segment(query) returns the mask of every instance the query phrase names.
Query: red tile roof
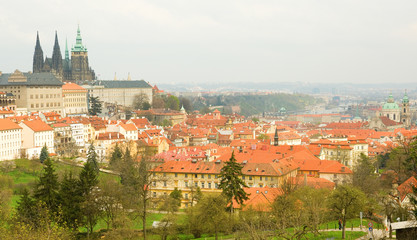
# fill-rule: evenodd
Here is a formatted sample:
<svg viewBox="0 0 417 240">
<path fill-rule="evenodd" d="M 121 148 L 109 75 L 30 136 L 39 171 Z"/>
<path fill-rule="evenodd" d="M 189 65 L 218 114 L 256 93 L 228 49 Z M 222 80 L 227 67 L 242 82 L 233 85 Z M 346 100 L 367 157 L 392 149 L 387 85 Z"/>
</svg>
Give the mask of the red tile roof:
<svg viewBox="0 0 417 240">
<path fill-rule="evenodd" d="M 47 124 L 41 120 L 32 120 L 30 121 L 24 121 L 23 123 L 35 132 L 49 131 L 53 131 L 53 129 Z"/>
<path fill-rule="evenodd" d="M 417 180 L 414 178 L 416 177 L 411 177 L 408 179 L 403 183 L 397 187 L 398 193 L 399 191 L 399 196 L 401 200 L 402 202 L 407 195 L 408 194 L 413 193 L 413 188 L 417 187 Z"/>
<path fill-rule="evenodd" d="M 0 119 L 0 131 L 10 130 L 17 129 L 23 129 L 20 126 L 9 119 Z"/>
<path fill-rule="evenodd" d="M 70 82 L 66 82 L 62 87 L 63 91 L 74 90 L 80 90 L 86 92 L 88 91 L 86 89 L 82 87 L 77 84 Z"/>
</svg>

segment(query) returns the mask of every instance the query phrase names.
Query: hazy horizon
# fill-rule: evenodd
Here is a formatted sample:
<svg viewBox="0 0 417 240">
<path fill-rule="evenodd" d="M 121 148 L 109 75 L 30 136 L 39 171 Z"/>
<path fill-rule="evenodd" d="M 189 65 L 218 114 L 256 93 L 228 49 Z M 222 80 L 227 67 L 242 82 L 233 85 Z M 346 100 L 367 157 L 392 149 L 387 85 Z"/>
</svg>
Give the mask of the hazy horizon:
<svg viewBox="0 0 417 240">
<path fill-rule="evenodd" d="M 0 57 L 0 72 L 11 72 L 15 70 L 31 71 L 37 30 L 45 56 L 51 57 L 55 32 L 57 31 L 63 57 L 67 38 L 69 49 L 75 43 L 76 31 L 79 22 L 84 45 L 88 47 L 90 64 L 100 79 L 112 80 L 116 72 L 117 79 L 126 79 L 130 71 L 131 79 L 143 79 L 153 84 L 185 83 L 192 84 L 249 82 L 284 82 L 377 84 L 381 83 L 414 83 L 416 78 L 417 52 L 417 1 L 392 2 L 388 1 L 261 1 L 211 1 L 207 2 L 193 1 L 77 1 L 44 0 L 40 1 L 6 1 L 0 7 L 0 25 L 2 29 L 2 53 Z"/>
</svg>

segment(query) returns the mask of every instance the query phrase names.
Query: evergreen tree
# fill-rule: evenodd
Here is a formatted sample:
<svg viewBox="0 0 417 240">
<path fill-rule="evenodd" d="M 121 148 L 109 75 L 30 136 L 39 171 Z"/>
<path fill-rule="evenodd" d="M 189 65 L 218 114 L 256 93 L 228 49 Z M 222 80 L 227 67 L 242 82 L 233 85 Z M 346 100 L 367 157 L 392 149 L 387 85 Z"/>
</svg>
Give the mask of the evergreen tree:
<svg viewBox="0 0 417 240">
<path fill-rule="evenodd" d="M 95 225 L 97 224 L 98 219 L 100 215 L 100 209 L 96 199 L 97 197 L 94 190 L 98 183 L 98 173 L 94 165 L 93 161 L 87 161 L 84 166 L 84 167 L 80 173 L 79 178 L 79 190 L 82 197 L 81 210 L 83 217 L 83 223 L 85 227 L 86 225 L 88 235 L 92 233 Z"/>
<path fill-rule="evenodd" d="M 96 116 L 101 113 L 102 113 L 102 104 L 101 104 L 98 96 L 96 97 L 90 97 L 90 105 L 89 114 L 95 116 Z"/>
<path fill-rule="evenodd" d="M 49 210 L 56 213 L 58 205 L 58 194 L 59 186 L 58 177 L 53 166 L 52 162 L 48 157 L 44 163 L 45 165 L 43 171 L 35 187 L 34 193 L 34 197 L 36 200 L 44 202 Z"/>
<path fill-rule="evenodd" d="M 244 191 L 243 187 L 247 187 L 246 183 L 240 178 L 238 178 L 242 175 L 242 171 L 243 166 L 237 162 L 234 156 L 234 151 L 231 157 L 225 164 L 221 170 L 220 175 L 220 182 L 219 187 L 223 192 L 227 199 L 230 204 L 230 209 L 233 213 L 233 199 L 239 204 L 241 204 L 248 199 L 247 193 Z"/>
<path fill-rule="evenodd" d="M 116 143 L 115 147 L 111 155 L 110 160 L 109 162 L 111 166 L 117 166 L 121 161 L 123 157 L 122 151 L 121 150 L 117 143 Z"/>
<path fill-rule="evenodd" d="M 79 178 L 79 189 L 81 193 L 82 197 L 90 194 L 92 190 L 98 183 L 98 173 L 92 162 L 87 161 L 84 166 L 84 167 L 80 173 Z"/>
<path fill-rule="evenodd" d="M 40 156 L 39 158 L 41 163 L 43 163 L 47 158 L 48 160 L 49 156 L 48 150 L 46 144 L 45 144 L 43 148 L 41 150 Z"/>
<path fill-rule="evenodd" d="M 78 179 L 74 178 L 72 172 L 70 172 L 65 174 L 63 179 L 61 183 L 59 194 L 59 200 L 62 212 L 62 222 L 68 227 L 72 229 L 77 229 L 82 221 L 81 204 L 83 200 L 79 186 L 79 182 Z"/>
<path fill-rule="evenodd" d="M 98 161 L 98 156 L 96 152 L 95 153 L 95 148 L 93 143 L 91 143 L 88 150 L 87 155 L 87 163 L 90 163 L 93 168 L 96 172 L 98 175 L 99 170 Z"/>
<path fill-rule="evenodd" d="M 176 204 L 179 206 L 181 205 L 182 193 L 181 189 L 180 191 L 176 186 L 172 192 L 171 192 L 169 196 L 174 200 L 175 200 Z"/>
<path fill-rule="evenodd" d="M 37 214 L 35 210 L 35 206 L 36 204 L 35 200 L 31 197 L 27 189 L 24 189 L 23 192 L 22 196 L 18 202 L 17 203 L 17 209 L 16 207 L 17 212 L 16 217 L 18 222 L 22 222 L 33 226 L 36 224 Z"/>
</svg>

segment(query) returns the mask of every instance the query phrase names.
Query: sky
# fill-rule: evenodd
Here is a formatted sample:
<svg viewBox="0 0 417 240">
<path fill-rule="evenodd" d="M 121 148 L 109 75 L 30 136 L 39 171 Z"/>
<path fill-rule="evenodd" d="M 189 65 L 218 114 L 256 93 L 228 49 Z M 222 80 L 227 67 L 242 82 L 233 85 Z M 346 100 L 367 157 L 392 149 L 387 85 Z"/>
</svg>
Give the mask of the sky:
<svg viewBox="0 0 417 240">
<path fill-rule="evenodd" d="M 89 62 L 99 79 L 112 80 L 116 73 L 117 79 L 126 79 L 129 72 L 132 79 L 143 79 L 152 83 L 176 83 L 277 82 L 299 81 L 312 83 L 319 82 L 383 83 L 416 82 L 417 75 L 417 0 L 396 1 L 378 0 L 289 0 L 285 1 L 275 0 L 250 1 L 244 0 L 212 0 L 208 1 L 188 0 L 154 0 L 150 1 L 132 0 L 26 0 L 12 1 L 2 0 L 0 6 L 0 72 L 11 72 L 16 69 L 31 72 L 36 36 L 38 30 L 44 55 L 52 56 L 55 31 L 57 31 L 63 57 L 66 38 L 70 47 L 75 43 L 76 31 L 79 23 L 84 45 L 88 48 Z"/>
</svg>

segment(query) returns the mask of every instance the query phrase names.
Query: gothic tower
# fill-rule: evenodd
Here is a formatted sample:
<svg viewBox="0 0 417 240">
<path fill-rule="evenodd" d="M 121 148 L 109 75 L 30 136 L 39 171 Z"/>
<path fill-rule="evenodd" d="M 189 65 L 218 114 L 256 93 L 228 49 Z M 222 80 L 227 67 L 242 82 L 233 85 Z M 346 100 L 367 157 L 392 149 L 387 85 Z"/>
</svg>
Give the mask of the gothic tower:
<svg viewBox="0 0 417 240">
<path fill-rule="evenodd" d="M 68 47 L 67 41 L 66 39 L 65 52 L 65 59 L 63 61 L 63 79 L 66 80 L 72 80 L 71 71 L 71 60 L 70 62 Z"/>
<path fill-rule="evenodd" d="M 279 140 L 278 131 L 276 127 L 275 131 L 274 140 L 274 146 L 278 146 L 279 144 Z"/>
<path fill-rule="evenodd" d="M 54 70 L 56 74 L 57 74 L 62 77 L 63 75 L 63 66 L 62 57 L 59 45 L 57 34 L 57 31 L 55 35 L 55 40 L 52 57 L 52 70 Z"/>
<path fill-rule="evenodd" d="M 74 47 L 72 48 L 71 53 L 72 79 L 77 82 L 80 81 L 93 80 L 95 79 L 95 75 L 94 73 L 89 66 L 88 57 L 88 53 L 87 48 L 83 46 L 79 25 L 77 31 L 76 43 Z"/>
<path fill-rule="evenodd" d="M 406 90 L 403 98 L 402 101 L 401 123 L 402 122 L 404 126 L 405 127 L 408 129 L 411 125 L 411 116 L 409 106 L 409 100 Z"/>
<path fill-rule="evenodd" d="M 39 37 L 39 33 L 37 31 L 37 36 L 35 50 L 33 60 L 33 73 L 37 73 L 42 72 L 44 63 L 43 54 L 43 52 L 40 43 Z"/>
</svg>

